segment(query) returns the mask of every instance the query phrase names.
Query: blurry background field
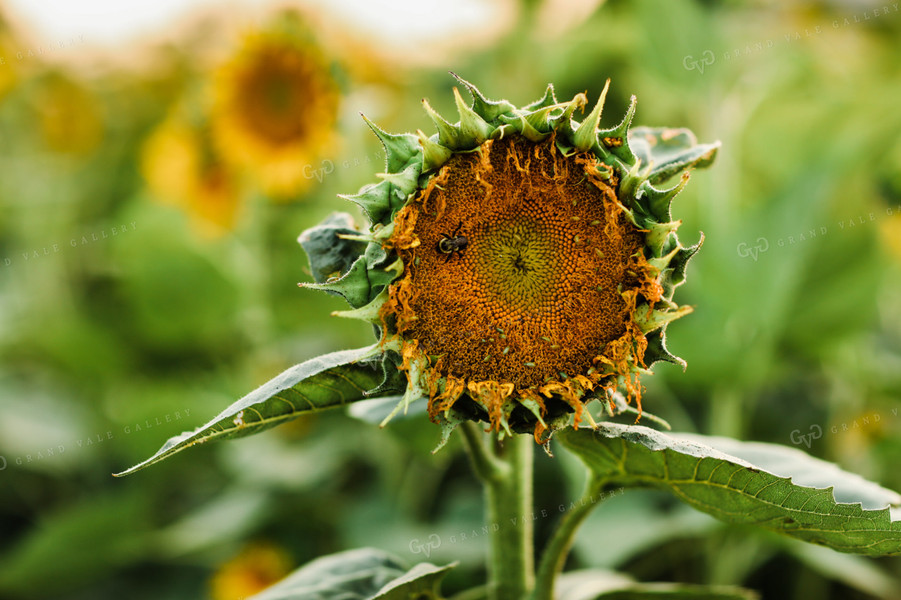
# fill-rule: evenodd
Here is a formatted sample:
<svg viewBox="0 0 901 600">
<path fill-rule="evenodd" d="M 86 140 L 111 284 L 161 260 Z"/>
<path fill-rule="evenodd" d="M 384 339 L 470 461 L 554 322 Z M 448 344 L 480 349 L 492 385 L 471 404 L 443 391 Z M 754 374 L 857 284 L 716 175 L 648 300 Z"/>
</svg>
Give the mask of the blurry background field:
<svg viewBox="0 0 901 600">
<path fill-rule="evenodd" d="M 680 296 L 697 310 L 669 329 L 669 347 L 688 361 L 688 371 L 658 364 L 643 405 L 679 429 L 796 446 L 901 491 L 901 109 L 901 14 L 896 3 L 849 0 L 802 2 L 739 1 L 469 2 L 452 11 L 441 2 L 344 2 L 250 2 L 208 7 L 115 8 L 115 3 L 0 3 L 0 597 L 12 599 L 199 598 L 238 600 L 316 556 L 363 545 L 378 546 L 414 563 L 431 543 L 431 562 L 463 561 L 444 586 L 450 593 L 482 581 L 481 497 L 458 446 L 430 455 L 439 432 L 422 416 L 393 423 L 386 431 L 340 412 L 299 420 L 255 438 L 200 449 L 123 480 L 109 476 L 153 453 L 167 437 L 196 426 L 282 369 L 323 352 L 370 343 L 365 326 L 327 317 L 340 300 L 295 287 L 310 278 L 296 236 L 334 210 L 358 211 L 335 194 L 353 194 L 383 168 L 383 154 L 358 113 L 390 131 L 433 130 L 419 99 L 453 115 L 452 70 L 493 96 L 524 104 L 539 97 L 549 81 L 563 99 L 585 90 L 593 103 L 608 77 L 613 80 L 602 123 L 618 123 L 632 93 L 640 98 L 636 124 L 690 127 L 702 141 L 723 140 L 715 168 L 696 174 L 673 208 L 686 244 L 707 235 Z M 714 522 L 658 493 L 635 492 L 607 501 L 581 532 L 569 566 L 620 568 L 641 579 L 744 584 L 771 598 L 897 598 L 901 592 L 901 559 L 865 560 Z M 538 464 L 536 529 L 541 538 L 582 484 L 577 464 L 541 455 Z"/>
</svg>

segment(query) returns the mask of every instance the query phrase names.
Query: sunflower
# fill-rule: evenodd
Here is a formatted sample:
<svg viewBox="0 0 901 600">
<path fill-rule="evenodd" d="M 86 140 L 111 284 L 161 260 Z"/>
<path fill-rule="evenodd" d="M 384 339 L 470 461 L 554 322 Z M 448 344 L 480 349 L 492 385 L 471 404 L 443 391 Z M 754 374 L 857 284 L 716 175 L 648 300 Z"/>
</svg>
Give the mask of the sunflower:
<svg viewBox="0 0 901 600">
<path fill-rule="evenodd" d="M 331 145 L 337 113 L 338 90 L 325 61 L 315 45 L 300 31 L 295 20 L 287 17 L 272 29 L 247 36 L 239 50 L 218 72 L 215 80 L 212 122 L 214 138 L 219 151 L 228 161 L 245 169 L 256 179 L 266 194 L 279 198 L 294 196 L 309 185 L 308 165 L 318 162 Z"/>
<path fill-rule="evenodd" d="M 466 419 L 487 421 L 491 428 L 505 433 L 532 432 L 542 442 L 547 431 L 581 421 L 586 401 L 597 398 L 613 403 L 622 393 L 642 410 L 639 375 L 658 359 L 685 365 L 664 347 L 666 324 L 692 311 L 672 301 L 674 289 L 684 281 L 686 263 L 701 245 L 682 247 L 669 211 L 672 199 L 687 183 L 686 169 L 710 165 L 720 144 L 699 145 L 687 129 L 629 128 L 637 105 L 634 96 L 624 120 L 614 128 L 598 130 L 607 86 L 591 113 L 580 123 L 572 115 L 588 103 L 584 93 L 559 103 L 550 85 L 543 98 L 523 108 L 485 98 L 477 88 L 461 79 L 473 98 L 471 106 L 454 90 L 460 120 L 452 125 L 423 102 L 439 133 L 432 135 L 388 134 L 371 124 L 389 155 L 383 181 L 349 197 L 365 208 L 374 225 L 366 236 L 338 229 L 337 241 L 360 243 L 357 257 L 342 276 L 328 278 L 319 257 L 310 256 L 318 287 L 343 294 L 355 309 L 336 314 L 371 321 L 380 329 L 380 345 L 406 377 L 406 393 L 398 408 L 426 396 L 433 421 L 451 425 Z M 680 172 L 681 181 L 666 189 L 657 186 Z"/>
<path fill-rule="evenodd" d="M 150 136 L 145 143 L 142 150 L 141 171 L 153 194 L 162 201 L 178 206 L 190 216 L 196 228 L 206 235 L 216 235 L 234 228 L 240 207 L 240 190 L 236 176 L 216 155 L 205 127 L 191 124 L 175 110 Z"/>
<path fill-rule="evenodd" d="M 37 84 L 34 105 L 42 139 L 46 147 L 55 153 L 74 155 L 86 155 L 92 152 L 102 140 L 103 128 L 103 116 L 98 107 L 99 99 L 88 87 L 64 74 L 57 72 L 53 72 L 40 79 Z"/>
<path fill-rule="evenodd" d="M 881 224 L 880 228 L 884 242 L 891 255 L 901 260 L 901 214 L 890 214 Z"/>
<path fill-rule="evenodd" d="M 18 75 L 15 66 L 10 60 L 12 46 L 8 37 L 1 29 L 0 32 L 0 101 L 15 87 L 18 79 Z"/>
<path fill-rule="evenodd" d="M 291 566 L 289 557 L 283 548 L 268 543 L 257 543 L 248 546 L 236 556 L 223 564 L 215 574 L 210 583 L 212 600 L 242 600 L 248 598 L 272 585 L 287 575 Z"/>
</svg>

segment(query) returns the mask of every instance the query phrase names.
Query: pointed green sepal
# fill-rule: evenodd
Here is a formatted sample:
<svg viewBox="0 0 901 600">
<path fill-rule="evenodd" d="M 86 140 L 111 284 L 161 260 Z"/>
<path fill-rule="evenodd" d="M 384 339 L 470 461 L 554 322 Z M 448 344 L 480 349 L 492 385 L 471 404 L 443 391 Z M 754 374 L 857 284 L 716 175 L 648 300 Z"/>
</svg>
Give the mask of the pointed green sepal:
<svg viewBox="0 0 901 600">
<path fill-rule="evenodd" d="M 373 232 L 373 237 L 378 243 L 382 243 L 388 240 L 393 234 L 395 227 L 395 223 L 392 221 L 386 225 L 379 228 Z"/>
<path fill-rule="evenodd" d="M 685 274 L 687 265 L 690 259 L 698 252 L 704 241 L 705 237 L 702 231 L 698 243 L 692 246 L 684 248 L 680 248 L 672 260 L 670 265 L 672 270 L 668 278 L 669 283 L 674 287 L 682 284 L 685 280 Z"/>
<path fill-rule="evenodd" d="M 390 134 L 381 129 L 373 122 L 361 113 L 364 120 L 383 145 L 386 155 L 386 172 L 395 173 L 404 170 L 420 150 L 416 136 L 409 134 Z"/>
<path fill-rule="evenodd" d="M 522 114 L 510 115 L 512 116 L 503 115 L 499 118 L 502 122 L 510 126 L 513 130 L 529 140 L 536 143 L 540 143 L 549 137 L 550 132 L 543 132 L 536 129 Z"/>
<path fill-rule="evenodd" d="M 301 283 L 297 285 L 305 288 L 323 291 L 341 296 L 355 309 L 361 308 L 375 299 L 387 286 L 401 275 L 403 271 L 403 261 L 399 258 L 386 267 L 373 267 L 367 263 L 367 257 L 364 255 L 357 259 L 346 273 L 342 277 L 330 279 L 323 283 Z"/>
<path fill-rule="evenodd" d="M 587 106 L 587 96 L 583 93 L 579 93 L 568 102 L 560 104 L 564 107 L 564 111 L 558 116 L 551 117 L 551 122 L 554 129 L 558 129 L 564 126 L 572 123 L 572 116 L 576 109 L 584 110 L 585 106 Z"/>
<path fill-rule="evenodd" d="M 396 173 L 379 173 L 375 175 L 383 180 L 391 183 L 405 198 L 418 189 L 418 181 L 422 166 L 420 162 L 416 161 L 406 167 L 403 171 Z"/>
<path fill-rule="evenodd" d="M 665 327 L 661 328 L 650 332 L 646 334 L 647 346 L 643 357 L 646 365 L 650 367 L 657 362 L 667 362 L 681 366 L 684 372 L 688 364 L 682 359 L 670 353 L 666 346 Z"/>
<path fill-rule="evenodd" d="M 427 173 L 435 171 L 445 164 L 452 154 L 451 150 L 427 136 L 421 130 L 417 130 L 418 139 L 421 146 L 423 154 L 422 165 L 422 172 Z"/>
<path fill-rule="evenodd" d="M 620 198 L 629 202 L 631 207 L 635 208 L 639 207 L 637 202 L 640 195 L 640 188 L 647 180 L 650 168 L 646 166 L 642 169 L 642 164 L 640 160 L 636 160 L 629 170 L 621 174 L 619 193 Z"/>
<path fill-rule="evenodd" d="M 666 269 L 670 267 L 670 263 L 680 250 L 680 247 L 676 246 L 668 253 L 659 257 L 654 257 L 647 259 L 648 264 L 653 268 L 657 275 L 658 275 Z"/>
<path fill-rule="evenodd" d="M 381 359 L 382 381 L 376 387 L 366 392 L 366 396 L 373 398 L 388 394 L 395 394 L 405 390 L 407 383 L 406 377 L 403 372 L 399 370 L 401 359 L 398 348 L 394 348 L 390 343 L 384 342 L 379 342 L 378 347 L 384 352 Z"/>
<path fill-rule="evenodd" d="M 681 224 L 681 220 L 664 223 L 656 223 L 649 226 L 645 241 L 645 245 L 651 249 L 654 256 L 661 256 L 663 248 L 670 234 L 675 232 Z"/>
<path fill-rule="evenodd" d="M 404 264 L 402 258 L 398 258 L 386 267 L 374 267 L 370 265 L 367 270 L 367 275 L 371 288 L 375 289 L 381 286 L 386 286 L 401 276 L 404 270 Z M 379 289 L 379 293 L 382 291 Z"/>
<path fill-rule="evenodd" d="M 342 296 L 352 308 L 359 308 L 369 303 L 370 282 L 367 273 L 366 259 L 362 256 L 357 259 L 346 273 L 339 278 L 330 279 L 322 283 L 300 283 L 299 286 L 306 288 L 324 291 Z"/>
<path fill-rule="evenodd" d="M 660 221 L 665 222 L 671 220 L 671 204 L 674 197 L 680 193 L 687 183 L 691 175 L 687 172 L 682 174 L 679 183 L 672 187 L 664 190 L 661 190 L 652 185 L 650 181 L 643 184 L 641 188 L 642 196 L 650 214 Z"/>
<path fill-rule="evenodd" d="M 428 367 L 428 360 L 422 357 L 415 357 L 410 362 L 410 367 L 408 373 L 408 384 L 403 396 L 394 409 L 385 418 L 380 424 L 380 427 L 385 427 L 395 415 L 396 416 L 402 409 L 404 414 L 407 414 L 410 404 L 415 401 L 428 396 L 428 389 L 424 382 Z"/>
<path fill-rule="evenodd" d="M 487 140 L 494 128 L 484 120 L 469 106 L 467 106 L 456 87 L 453 90 L 455 101 L 460 117 L 459 126 L 461 142 L 469 146 L 477 146 Z"/>
<path fill-rule="evenodd" d="M 490 100 L 483 96 L 476 86 L 461 78 L 455 73 L 451 72 L 451 75 L 467 88 L 473 98 L 473 104 L 472 109 L 483 119 L 489 123 L 496 121 L 500 115 L 513 113 L 516 109 L 513 104 L 505 100 L 496 101 Z"/>
<path fill-rule="evenodd" d="M 452 409 L 451 409 L 442 414 L 437 415 L 435 420 L 440 427 L 441 431 L 441 436 L 439 441 L 435 448 L 431 451 L 434 454 L 441 450 L 448 442 L 453 431 L 462 423 L 468 419 L 462 416 Z"/>
<path fill-rule="evenodd" d="M 575 147 L 584 152 L 591 150 L 598 142 L 597 137 L 599 124 L 610 83 L 608 78 L 596 104 L 589 115 L 583 120 L 574 133 L 573 138 Z"/>
<path fill-rule="evenodd" d="M 517 403 L 509 399 L 501 406 L 500 424 L 502 429 L 502 433 L 505 433 L 509 436 L 513 437 L 513 432 L 510 426 L 509 420 L 512 413 L 515 408 Z"/>
<path fill-rule="evenodd" d="M 362 307 L 344 311 L 337 311 L 331 312 L 332 316 L 359 320 L 375 324 L 381 324 L 381 319 L 380 312 L 383 305 L 388 299 L 388 288 L 385 288 L 372 301 Z"/>
<path fill-rule="evenodd" d="M 554 105 L 558 103 L 555 94 L 553 85 L 549 83 L 543 96 L 539 99 L 521 108 L 522 111 L 533 111 L 550 105 Z"/>
<path fill-rule="evenodd" d="M 561 118 L 568 110 L 575 110 L 571 102 L 566 102 L 553 105 L 549 105 L 524 114 L 522 115 L 528 123 L 539 132 L 544 133 L 549 133 L 557 129 L 560 124 L 564 122 Z"/>
<path fill-rule="evenodd" d="M 452 150 L 457 150 L 464 149 L 461 140 L 460 130 L 454 125 L 447 121 L 432 108 L 426 99 L 422 99 L 422 104 L 424 109 L 427 113 L 434 123 L 438 131 L 438 142 L 442 145 Z"/>
<path fill-rule="evenodd" d="M 380 239 L 377 243 L 373 243 L 368 245 L 364 253 L 369 269 L 373 269 L 385 266 L 389 258 L 386 250 L 383 246 Z"/>
<path fill-rule="evenodd" d="M 390 213 L 392 208 L 391 197 L 391 183 L 384 181 L 377 184 L 370 184 L 363 187 L 360 192 L 354 195 L 339 195 L 340 198 L 354 202 L 364 210 L 372 223 L 376 223 L 383 222 Z"/>
<path fill-rule="evenodd" d="M 614 128 L 598 131 L 597 136 L 600 144 L 608 149 L 610 153 L 614 154 L 621 159 L 627 164 L 633 164 L 637 161 L 636 157 L 630 148 L 628 138 L 628 133 L 637 108 L 637 97 L 633 95 L 630 100 L 630 104 L 622 121 Z"/>
<path fill-rule="evenodd" d="M 677 309 L 673 310 L 662 310 L 654 309 L 648 310 L 647 304 L 636 307 L 634 316 L 635 322 L 643 334 L 660 328 L 667 324 L 692 312 L 693 308 L 687 305 L 681 306 Z"/>
<path fill-rule="evenodd" d="M 546 429 L 547 425 L 543 418 L 540 405 L 534 400 L 530 398 L 521 397 L 516 401 L 531 412 L 536 418 L 539 423 Z"/>
</svg>

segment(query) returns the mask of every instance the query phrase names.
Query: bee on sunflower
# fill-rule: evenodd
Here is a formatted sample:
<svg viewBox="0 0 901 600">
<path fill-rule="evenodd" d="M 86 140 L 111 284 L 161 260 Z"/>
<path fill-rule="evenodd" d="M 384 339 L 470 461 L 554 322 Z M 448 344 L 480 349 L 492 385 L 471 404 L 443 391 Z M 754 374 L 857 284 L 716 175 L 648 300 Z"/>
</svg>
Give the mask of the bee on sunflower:
<svg viewBox="0 0 901 600">
<path fill-rule="evenodd" d="M 583 407 L 595 397 L 612 404 L 623 394 L 641 409 L 640 375 L 659 359 L 685 365 L 665 348 L 666 324 L 692 311 L 673 302 L 674 289 L 685 280 L 686 264 L 703 241 L 686 248 L 678 239 L 669 204 L 688 182 L 687 169 L 710 165 L 720 144 L 698 144 L 692 133 L 684 129 L 630 127 L 637 106 L 634 95 L 624 119 L 614 128 L 598 129 L 609 80 L 592 111 L 580 123 L 573 116 L 588 105 L 584 93 L 559 103 L 551 85 L 541 99 L 520 109 L 506 101 L 490 101 L 473 84 L 458 78 L 474 99 L 470 105 L 454 90 L 460 120 L 451 124 L 422 101 L 438 131 L 435 135 L 390 134 L 369 123 L 387 152 L 387 168 L 380 181 L 347 198 L 363 207 L 373 224 L 367 234 L 356 232 L 348 217 L 337 217 L 301 235 L 300 241 L 308 253 L 317 288 L 342 294 L 354 309 L 335 314 L 372 322 L 379 332 L 379 348 L 405 377 L 407 387 L 396 412 L 418 398 L 427 398 L 430 417 L 448 430 L 464 420 L 488 421 L 489 428 L 508 434 L 530 432 L 542 443 L 553 430 L 592 416 Z M 681 172 L 679 183 L 665 189 L 658 185 Z M 344 248 L 344 262 L 335 263 L 336 247 Z"/>
<path fill-rule="evenodd" d="M 218 152 L 231 164 L 246 171 L 268 196 L 278 199 L 294 197 L 310 184 L 310 178 L 305 175 L 304 166 L 318 162 L 332 146 L 339 94 L 337 82 L 332 78 L 327 61 L 295 15 L 287 12 L 268 29 L 247 35 L 239 49 L 216 73 L 212 94 L 213 100 L 211 123 L 213 136 Z"/>
</svg>

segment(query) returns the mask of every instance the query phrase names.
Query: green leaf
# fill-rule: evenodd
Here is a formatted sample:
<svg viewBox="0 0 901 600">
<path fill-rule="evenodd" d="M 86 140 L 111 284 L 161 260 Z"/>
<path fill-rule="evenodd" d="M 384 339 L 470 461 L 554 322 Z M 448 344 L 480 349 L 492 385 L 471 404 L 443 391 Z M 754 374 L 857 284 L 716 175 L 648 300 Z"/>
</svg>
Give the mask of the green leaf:
<svg viewBox="0 0 901 600">
<path fill-rule="evenodd" d="M 582 565 L 587 567 L 616 568 L 673 540 L 705 537 L 725 525 L 706 514 L 697 511 L 686 505 L 677 503 L 665 510 L 660 510 L 661 492 L 657 490 L 634 490 L 609 496 L 603 502 L 603 509 L 594 511 L 580 527 L 572 549 Z M 617 540 L 617 544 L 597 545 L 596 540 L 604 537 Z"/>
<path fill-rule="evenodd" d="M 249 600 L 370 600 L 400 600 L 441 598 L 436 589 L 445 573 L 457 563 L 440 568 L 424 562 L 407 571 L 400 561 L 388 553 L 370 547 L 343 552 L 319 558 L 304 566 L 273 586 L 253 596 Z"/>
<path fill-rule="evenodd" d="M 698 600 L 755 600 L 760 597 L 753 591 L 732 586 L 697 585 L 677 583 L 638 583 L 626 574 L 603 570 L 583 570 L 564 573 L 558 580 L 556 597 L 560 600 L 640 600 L 652 598 Z"/>
<path fill-rule="evenodd" d="M 404 575 L 406 569 L 400 560 L 385 552 L 372 548 L 362 548 L 321 557 L 301 567 L 276 584 L 253 596 L 248 600 L 297 600 L 314 598 L 324 600 L 334 599 L 349 600 L 367 600 L 392 581 Z"/>
<path fill-rule="evenodd" d="M 629 487 L 648 486 L 666 489 L 693 507 L 726 522 L 753 524 L 809 542 L 824 545 L 839 551 L 877 556 L 901 553 L 901 521 L 893 520 L 893 512 L 901 503 L 901 496 L 825 462 L 808 456 L 799 450 L 759 443 L 748 443 L 718 438 L 667 435 L 645 427 L 603 423 L 596 429 L 563 430 L 555 436 L 565 447 L 580 457 L 593 472 L 609 484 Z M 717 449 L 718 445 L 728 450 L 729 454 Z"/>
<path fill-rule="evenodd" d="M 374 596 L 372 600 L 408 600 L 412 598 L 419 600 L 427 600 L 431 598 L 441 598 L 439 587 L 441 581 L 447 572 L 459 563 L 455 562 L 443 567 L 438 567 L 428 563 L 421 563 L 415 566 L 404 575 L 387 584 Z"/>
<path fill-rule="evenodd" d="M 612 590 L 623 589 L 635 583 L 632 577 L 624 573 L 600 569 L 584 569 L 561 574 L 558 578 L 555 587 L 556 597 L 560 600 L 594 600 L 598 595 Z"/>
<path fill-rule="evenodd" d="M 210 501 L 163 528 L 157 528 L 150 537 L 151 543 L 156 549 L 159 555 L 169 558 L 178 557 L 238 540 L 246 539 L 253 534 L 271 511 L 268 490 L 261 486 L 250 489 L 244 489 L 237 487 L 226 489 L 219 493 Z"/>
<path fill-rule="evenodd" d="M 782 549 L 827 579 L 841 582 L 848 586 L 878 598 L 890 598 L 898 587 L 895 579 L 874 561 L 864 557 L 833 552 L 826 548 L 801 543 L 794 540 L 783 538 L 786 542 Z"/>
<path fill-rule="evenodd" d="M 649 178 L 652 183 L 659 183 L 678 173 L 691 168 L 704 168 L 712 163 L 720 146 L 720 142 L 699 145 L 693 133 L 687 129 L 636 127 L 629 132 L 629 144 L 636 157 L 640 159 L 643 168 L 653 163 Z"/>
<path fill-rule="evenodd" d="M 305 414 L 349 404 L 367 398 L 366 393 L 380 384 L 384 377 L 379 354 L 372 358 L 374 347 L 336 352 L 321 356 L 292 367 L 234 403 L 200 428 L 171 438 L 150 458 L 116 475 L 124 476 L 161 461 L 191 446 L 221 439 L 233 439 L 255 434 Z"/>
</svg>

